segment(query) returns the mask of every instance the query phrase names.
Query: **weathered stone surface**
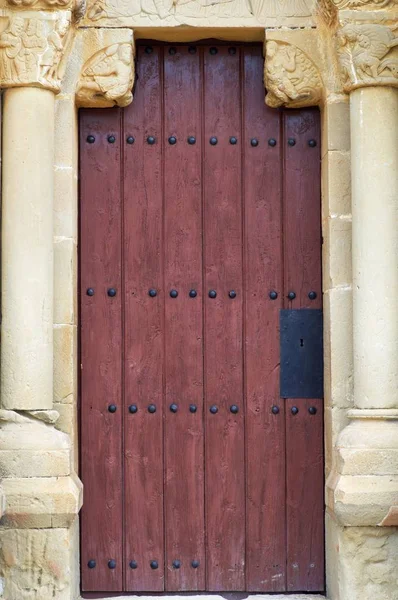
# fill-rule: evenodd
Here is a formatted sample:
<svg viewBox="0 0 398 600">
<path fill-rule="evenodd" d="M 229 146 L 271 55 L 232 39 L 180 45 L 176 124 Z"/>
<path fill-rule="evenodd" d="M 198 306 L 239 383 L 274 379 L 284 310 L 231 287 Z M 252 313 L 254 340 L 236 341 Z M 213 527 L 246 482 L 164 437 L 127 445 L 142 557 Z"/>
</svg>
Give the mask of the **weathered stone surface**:
<svg viewBox="0 0 398 600">
<path fill-rule="evenodd" d="M 77 279 L 77 246 L 73 239 L 56 238 L 54 244 L 54 293 L 55 297 L 54 308 L 54 324 L 75 324 L 77 320 L 77 309 L 76 305 L 77 295 L 76 285 Z M 55 385 L 58 385 L 56 380 Z"/>
<path fill-rule="evenodd" d="M 77 574 L 74 566 L 76 550 L 76 539 L 75 526 L 70 529 L 53 528 L 49 529 L 0 529 L 0 574 L 3 584 L 3 600 L 73 600 L 77 597 L 76 586 L 73 580 Z"/>
<path fill-rule="evenodd" d="M 54 401 L 60 403 L 68 403 L 73 401 L 74 395 L 77 388 L 77 375 L 76 371 L 77 363 L 76 359 L 77 355 L 77 328 L 73 325 L 56 325 L 54 328 Z"/>
<path fill-rule="evenodd" d="M 328 217 L 347 216 L 351 216 L 351 176 L 350 153 L 347 151 L 336 151 L 328 151 L 324 156 L 322 160 L 322 215 L 324 222 Z"/>
<path fill-rule="evenodd" d="M 350 123 L 349 104 L 346 98 L 342 98 L 337 101 L 329 101 L 325 103 L 322 113 L 322 157 L 328 152 L 336 150 L 341 151 L 350 151 Z"/>
<path fill-rule="evenodd" d="M 5 419 L 5 414 L 9 414 L 12 420 L 1 422 L 0 449 L 0 476 L 5 478 L 12 477 L 38 477 L 67 476 L 71 471 L 71 447 L 69 437 L 52 426 L 34 418 L 30 418 L 11 411 L 2 411 L 2 418 Z"/>
<path fill-rule="evenodd" d="M 75 519 L 82 505 L 82 485 L 78 477 L 74 476 L 53 478 L 54 477 L 21 479 L 3 479 L 3 488 L 6 499 L 6 507 L 1 522 L 1 527 L 21 529 L 48 528 L 60 528 L 69 527 Z"/>
<path fill-rule="evenodd" d="M 340 527 L 328 514 L 326 519 L 327 545 L 327 567 L 328 597 L 334 600 L 398 600 L 398 572 L 396 567 L 398 559 L 398 530 L 394 527 L 377 528 L 365 527 Z"/>
</svg>

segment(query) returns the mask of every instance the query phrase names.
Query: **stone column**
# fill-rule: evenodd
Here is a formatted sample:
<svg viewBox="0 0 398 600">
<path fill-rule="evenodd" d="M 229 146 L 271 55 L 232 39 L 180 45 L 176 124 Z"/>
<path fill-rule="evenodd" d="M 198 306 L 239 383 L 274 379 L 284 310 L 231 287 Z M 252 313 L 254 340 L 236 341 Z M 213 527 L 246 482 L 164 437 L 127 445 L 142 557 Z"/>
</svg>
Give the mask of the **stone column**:
<svg viewBox="0 0 398 600">
<path fill-rule="evenodd" d="M 398 89 L 379 86 L 375 87 L 363 87 L 353 90 L 350 96 L 353 234 L 352 251 L 353 279 L 354 353 L 354 402 L 358 409 L 398 409 L 398 313 L 397 309 L 398 291 Z"/>
<path fill-rule="evenodd" d="M 46 89 L 19 87 L 6 90 L 4 96 L 3 129 L 2 258 L 1 400 L 3 408 L 24 410 L 51 409 L 53 400 L 53 225 L 54 93 Z"/>
<path fill-rule="evenodd" d="M 53 270 L 54 124 L 55 93 L 60 90 L 60 64 L 64 49 L 73 34 L 70 11 L 50 11 L 18 10 L 6 14 L 6 28 L 0 35 L 0 86 L 4 89 L 2 195 L 2 283 L 0 453 L 0 473 L 5 504 L 0 530 L 0 595 L 6 600 L 41 599 L 55 597 L 60 600 L 75 600 L 77 593 L 76 577 L 77 563 L 72 550 L 72 542 L 78 531 L 77 515 L 82 501 L 82 486 L 72 469 L 70 437 L 53 427 L 59 416 L 53 409 L 53 331 L 54 279 Z M 40 1 L 37 8 L 44 8 Z"/>
</svg>

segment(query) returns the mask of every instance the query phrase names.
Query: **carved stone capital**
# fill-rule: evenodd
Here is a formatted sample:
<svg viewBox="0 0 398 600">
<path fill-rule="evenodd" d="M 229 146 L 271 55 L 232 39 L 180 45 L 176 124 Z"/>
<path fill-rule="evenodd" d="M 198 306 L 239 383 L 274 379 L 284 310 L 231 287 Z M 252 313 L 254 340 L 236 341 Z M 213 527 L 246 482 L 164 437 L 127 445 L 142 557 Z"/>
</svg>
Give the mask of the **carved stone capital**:
<svg viewBox="0 0 398 600">
<path fill-rule="evenodd" d="M 61 65 L 63 61 L 65 49 L 69 45 L 72 35 L 71 23 L 72 15 L 70 11 L 46 13 L 24 12 L 12 12 L 5 20 L 5 27 L 0 34 L 0 88 L 33 86 L 46 88 L 57 93 L 60 89 L 63 69 Z"/>
<path fill-rule="evenodd" d="M 339 29 L 336 37 L 337 51 L 341 67 L 342 82 L 346 92 L 365 86 L 398 86 L 398 37 L 389 26 L 373 23 L 360 24 L 348 23 Z"/>
<path fill-rule="evenodd" d="M 72 11 L 80 17 L 84 14 L 86 7 L 86 0 L 0 0 L 0 8 L 6 8 L 26 10 L 31 9 L 48 10 L 57 9 L 55 10 L 67 9 Z"/>
<path fill-rule="evenodd" d="M 318 66 L 313 60 L 319 58 L 317 50 L 313 43 L 314 39 L 311 32 L 292 32 L 287 34 L 283 32 L 267 33 L 265 45 L 265 55 L 264 80 L 267 91 L 266 104 L 272 107 L 286 106 L 291 108 L 320 105 L 324 94 L 324 87 Z M 295 43 L 295 38 L 301 41 L 300 46 Z M 307 45 L 308 52 L 304 49 Z"/>
<path fill-rule="evenodd" d="M 118 30 L 123 37 L 104 46 L 105 41 L 102 36 L 95 38 L 97 45 L 90 45 L 91 54 L 82 67 L 76 91 L 76 104 L 81 107 L 109 107 L 116 106 L 125 107 L 131 103 L 135 72 L 134 65 L 134 58 L 135 52 L 131 32 L 130 39 L 126 39 L 125 30 Z"/>
</svg>

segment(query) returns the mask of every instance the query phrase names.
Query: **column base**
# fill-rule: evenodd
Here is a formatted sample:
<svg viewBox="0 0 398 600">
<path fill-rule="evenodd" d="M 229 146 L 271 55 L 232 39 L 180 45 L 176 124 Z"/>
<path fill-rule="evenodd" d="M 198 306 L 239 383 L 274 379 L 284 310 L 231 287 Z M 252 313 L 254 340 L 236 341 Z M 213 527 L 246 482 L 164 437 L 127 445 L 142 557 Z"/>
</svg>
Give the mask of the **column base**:
<svg viewBox="0 0 398 600">
<path fill-rule="evenodd" d="M 39 411 L 32 414 L 1 410 L 0 415 L 2 425 L 0 437 L 0 473 L 3 478 L 1 488 L 5 498 L 5 507 L 0 523 L 0 596 L 6 600 L 75 600 L 79 595 L 79 540 L 77 516 L 82 505 L 82 484 L 71 468 L 71 445 L 69 436 L 55 429 L 52 424 L 57 416 L 54 411 Z"/>
<path fill-rule="evenodd" d="M 352 410 L 347 415 L 353 420 L 341 433 L 336 444 L 332 470 L 326 484 L 326 504 L 329 511 L 341 526 L 398 526 L 398 410 Z"/>
</svg>

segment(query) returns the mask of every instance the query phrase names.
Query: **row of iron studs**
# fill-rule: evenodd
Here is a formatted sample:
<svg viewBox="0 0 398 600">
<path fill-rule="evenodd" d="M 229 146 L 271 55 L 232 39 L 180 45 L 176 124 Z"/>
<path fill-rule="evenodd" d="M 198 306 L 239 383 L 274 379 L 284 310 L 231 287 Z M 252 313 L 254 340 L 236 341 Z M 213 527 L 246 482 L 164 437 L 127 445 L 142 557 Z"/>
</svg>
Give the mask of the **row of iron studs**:
<svg viewBox="0 0 398 600">
<path fill-rule="evenodd" d="M 117 292 L 115 288 L 108 288 L 107 293 L 108 297 L 115 297 Z M 276 300 L 278 297 L 278 293 L 273 290 L 269 292 L 269 298 L 272 300 Z M 158 292 L 156 289 L 152 288 L 148 291 L 148 295 L 153 298 L 157 296 Z M 209 298 L 214 299 L 217 297 L 217 290 L 210 290 L 208 293 Z M 317 297 L 317 293 L 314 291 L 310 291 L 308 294 L 308 298 L 311 300 L 315 300 Z M 177 290 L 172 289 L 169 294 L 171 298 L 175 299 L 179 295 Z M 86 290 L 86 294 L 91 297 L 94 296 L 95 292 L 94 288 L 91 287 Z M 228 293 L 229 298 L 233 299 L 237 297 L 237 292 L 234 290 L 230 290 Z M 189 298 L 197 298 L 197 291 L 193 289 L 189 291 Z M 296 298 L 296 293 L 292 291 L 288 293 L 287 298 L 292 301 Z"/>
<path fill-rule="evenodd" d="M 197 50 L 196 46 L 189 46 L 187 51 L 191 54 L 196 54 Z M 209 54 L 214 55 L 218 54 L 218 49 L 215 47 L 211 47 L 209 50 Z M 228 52 L 231 56 L 236 54 L 236 47 L 228 47 Z M 177 51 L 176 47 L 170 47 L 168 51 L 170 55 L 174 55 L 178 52 Z M 145 53 L 147 54 L 151 54 L 153 52 L 153 48 L 151 46 L 147 46 L 145 49 Z"/>
<path fill-rule="evenodd" d="M 89 569 L 94 569 L 97 565 L 96 560 L 92 559 L 88 561 L 87 565 Z M 159 568 L 158 560 L 151 560 L 150 565 L 151 569 L 155 570 Z M 109 569 L 115 569 L 117 565 L 115 560 L 110 559 L 107 564 Z M 131 569 L 138 569 L 138 564 L 136 560 L 132 560 L 128 563 Z M 181 567 L 181 560 L 174 560 L 172 564 L 173 568 L 178 569 Z M 197 569 L 200 565 L 200 561 L 195 559 L 191 563 L 191 568 Z"/>
<path fill-rule="evenodd" d="M 135 414 L 139 411 L 137 405 L 133 404 L 129 406 L 129 411 L 131 414 Z M 153 415 L 157 410 L 156 405 L 151 404 L 147 407 L 147 411 Z M 178 405 L 174 403 L 169 406 L 170 411 L 173 413 L 178 413 Z M 231 405 L 229 410 L 233 414 L 237 414 L 239 411 L 239 407 L 236 405 Z M 117 407 L 114 403 L 108 406 L 108 412 L 113 413 L 117 412 Z M 211 414 L 218 414 L 219 409 L 216 405 L 212 405 L 209 410 Z M 197 407 L 194 403 L 189 406 L 189 410 L 192 414 L 197 412 Z M 280 410 L 278 406 L 274 405 L 271 409 L 272 414 L 279 414 Z M 311 415 L 315 415 L 317 411 L 316 407 L 311 407 L 307 410 Z M 298 414 L 299 410 L 298 407 L 291 407 L 291 413 L 294 415 Z"/>
<path fill-rule="evenodd" d="M 86 141 L 90 144 L 94 144 L 96 140 L 95 136 L 91 134 L 87 136 Z M 148 136 L 146 140 L 149 145 L 154 145 L 156 142 L 156 137 L 152 136 Z M 167 139 L 170 145 L 174 145 L 178 142 L 176 136 L 171 136 Z M 274 147 L 278 144 L 275 138 L 268 138 L 268 144 L 270 147 Z M 215 136 L 211 136 L 209 140 L 210 145 L 215 146 L 218 142 L 218 138 Z M 107 138 L 108 143 L 113 144 L 116 142 L 116 135 L 108 135 Z M 197 142 L 195 136 L 189 136 L 187 139 L 188 144 L 193 145 Z M 230 145 L 236 145 L 238 142 L 238 138 L 232 135 L 229 139 Z M 257 147 L 260 141 L 256 138 L 252 138 L 249 143 L 253 147 Z M 311 139 L 307 142 L 309 147 L 313 148 L 317 146 L 317 140 Z M 131 145 L 135 143 L 135 138 L 129 135 L 126 139 L 127 144 Z M 288 138 L 287 142 L 290 147 L 295 146 L 296 142 L 295 138 Z"/>
</svg>

